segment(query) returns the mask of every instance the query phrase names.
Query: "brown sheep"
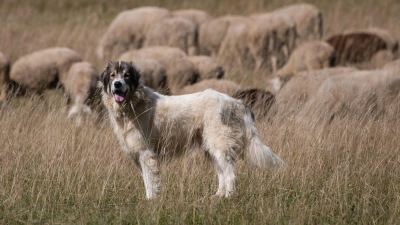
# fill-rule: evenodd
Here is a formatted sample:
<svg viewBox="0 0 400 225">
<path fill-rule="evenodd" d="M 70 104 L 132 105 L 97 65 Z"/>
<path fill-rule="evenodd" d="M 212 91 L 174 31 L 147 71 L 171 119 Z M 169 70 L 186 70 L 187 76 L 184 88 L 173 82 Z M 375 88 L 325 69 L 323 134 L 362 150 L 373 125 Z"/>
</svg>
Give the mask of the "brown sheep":
<svg viewBox="0 0 400 225">
<path fill-rule="evenodd" d="M 200 80 L 216 78 L 219 79 L 223 78 L 225 72 L 221 65 L 213 58 L 208 56 L 189 56 L 185 58 L 187 59 L 193 63 L 193 64 L 199 73 L 199 78 Z"/>
<path fill-rule="evenodd" d="M 20 58 L 12 65 L 10 73 L 10 79 L 18 85 L 18 90 L 23 93 L 28 90 L 41 94 L 45 89 L 58 87 L 60 84 L 65 83 L 68 78 L 68 72 L 73 63 L 82 61 L 81 56 L 76 52 L 68 48 L 55 47 L 57 48 L 50 48 L 33 52 Z"/>
<path fill-rule="evenodd" d="M 7 90 L 9 85 L 10 79 L 9 77 L 10 63 L 9 59 L 2 53 L 0 53 L 0 102 L 4 101 L 6 99 L 7 95 Z"/>
<path fill-rule="evenodd" d="M 163 46 L 163 45 L 180 48 L 190 55 L 195 55 L 197 52 L 197 29 L 195 24 L 191 20 L 179 17 L 174 17 L 172 18 L 168 18 L 157 22 L 150 25 L 146 33 L 146 38 L 143 45 L 144 47 L 153 46 Z"/>
<path fill-rule="evenodd" d="M 369 28 L 361 30 L 355 31 L 347 31 L 347 33 L 358 32 L 364 32 L 376 35 L 386 42 L 387 46 L 387 49 L 391 51 L 394 55 L 396 55 L 398 51 L 398 40 L 388 31 L 384 29 L 376 27 L 369 27 Z"/>
<path fill-rule="evenodd" d="M 370 27 L 370 28 L 359 30 L 353 30 L 345 31 L 344 34 L 361 33 L 366 33 L 377 36 L 385 42 L 387 47 L 386 48 L 381 50 L 377 50 L 377 52 L 373 53 L 369 61 L 367 59 L 365 65 L 363 65 L 363 68 L 370 69 L 376 69 L 380 68 L 385 64 L 393 60 L 397 57 L 398 51 L 398 40 L 391 34 L 386 30 L 381 28 L 374 27 Z"/>
<path fill-rule="evenodd" d="M 117 15 L 101 38 L 97 48 L 97 55 L 101 58 L 107 57 L 112 58 L 128 50 L 141 48 L 145 39 L 145 35 L 146 31 L 150 25 L 171 16 L 169 11 L 167 9 L 156 7 L 141 7 L 130 10 L 127 10 L 122 12 Z"/>
<path fill-rule="evenodd" d="M 333 47 L 329 44 L 323 41 L 311 41 L 301 45 L 293 51 L 289 59 L 283 67 L 275 73 L 276 78 L 272 79 L 271 82 L 276 92 L 291 78 L 297 73 L 301 71 L 308 70 L 313 70 L 326 68 L 335 66 L 335 51 Z"/>
<path fill-rule="evenodd" d="M 220 46 L 223 41 L 225 37 L 226 33 L 231 25 L 235 23 L 247 20 L 249 18 L 242 16 L 235 16 L 229 15 L 227 16 L 219 17 L 203 23 L 200 25 L 198 33 L 198 48 L 199 54 L 204 55 L 208 55 L 216 58 L 218 54 Z"/>
<path fill-rule="evenodd" d="M 322 13 L 316 6 L 309 4 L 303 3 L 295 4 L 275 10 L 272 12 L 282 14 L 289 15 L 296 24 L 296 30 L 298 36 L 296 40 L 296 46 L 304 42 L 319 40 L 322 38 L 323 30 L 323 18 Z"/>
<path fill-rule="evenodd" d="M 232 97 L 239 99 L 241 99 L 247 104 L 251 107 L 255 114 L 256 114 L 260 117 L 265 117 L 271 108 L 275 103 L 275 95 L 268 91 L 253 88 L 251 89 L 247 89 L 241 90 L 235 93 Z"/>
<path fill-rule="evenodd" d="M 195 84 L 186 86 L 178 93 L 181 94 L 189 94 L 199 92 L 211 88 L 219 92 L 224 93 L 230 96 L 232 96 L 242 89 L 241 88 L 241 87 L 233 81 L 221 79 L 206 79 L 208 80 L 203 80 Z"/>
<path fill-rule="evenodd" d="M 353 33 L 338 34 L 330 37 L 326 41 L 333 46 L 336 52 L 336 64 L 341 65 L 345 65 L 351 63 L 356 63 L 369 62 L 373 56 L 375 54 L 379 51 L 388 49 L 388 44 L 382 38 L 377 35 L 367 32 L 351 32 Z"/>
<path fill-rule="evenodd" d="M 96 95 L 97 86 L 99 79 L 99 74 L 97 70 L 91 63 L 87 62 L 77 62 L 72 65 L 68 73 L 68 78 L 63 83 L 65 90 L 69 96 L 69 98 L 72 98 L 73 104 L 69 111 L 68 116 L 70 118 L 77 114 L 77 122 L 80 123 L 82 119 L 81 116 L 82 113 L 92 114 L 91 106 L 96 108 L 100 103 L 100 97 Z"/>
</svg>

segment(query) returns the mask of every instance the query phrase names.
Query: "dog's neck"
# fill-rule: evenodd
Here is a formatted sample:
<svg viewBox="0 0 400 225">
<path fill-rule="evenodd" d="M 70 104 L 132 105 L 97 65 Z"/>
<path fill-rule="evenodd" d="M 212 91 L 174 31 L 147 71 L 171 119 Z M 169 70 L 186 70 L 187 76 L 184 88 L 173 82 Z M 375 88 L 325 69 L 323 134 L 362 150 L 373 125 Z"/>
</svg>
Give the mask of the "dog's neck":
<svg viewBox="0 0 400 225">
<path fill-rule="evenodd" d="M 116 102 L 115 101 L 112 97 L 111 99 L 108 94 L 104 92 L 103 93 L 103 101 L 106 107 L 108 108 L 109 112 L 113 114 L 115 118 L 132 117 L 136 117 L 142 114 L 144 110 L 146 110 L 147 105 L 149 101 L 146 97 L 144 88 L 141 84 L 138 87 L 133 94 L 129 95 L 125 101 L 121 104 Z"/>
</svg>

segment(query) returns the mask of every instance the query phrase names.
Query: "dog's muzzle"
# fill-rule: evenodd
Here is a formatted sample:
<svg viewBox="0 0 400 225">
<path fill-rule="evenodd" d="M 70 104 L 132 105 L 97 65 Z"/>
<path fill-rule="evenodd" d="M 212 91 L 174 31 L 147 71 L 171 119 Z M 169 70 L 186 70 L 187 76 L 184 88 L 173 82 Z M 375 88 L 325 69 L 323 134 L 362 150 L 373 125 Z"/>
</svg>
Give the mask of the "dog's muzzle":
<svg viewBox="0 0 400 225">
<path fill-rule="evenodd" d="M 118 102 L 122 102 L 125 100 L 127 89 L 127 85 L 123 79 L 117 79 L 112 82 L 111 90 L 114 95 L 114 99 Z"/>
</svg>

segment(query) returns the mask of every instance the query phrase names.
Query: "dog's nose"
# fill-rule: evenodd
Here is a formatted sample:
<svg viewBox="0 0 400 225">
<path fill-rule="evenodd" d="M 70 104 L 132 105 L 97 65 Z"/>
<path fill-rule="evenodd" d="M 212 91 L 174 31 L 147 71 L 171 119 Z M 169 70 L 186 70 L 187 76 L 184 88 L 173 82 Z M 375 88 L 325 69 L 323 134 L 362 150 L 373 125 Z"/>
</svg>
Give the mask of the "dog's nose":
<svg viewBox="0 0 400 225">
<path fill-rule="evenodd" d="M 114 87 L 117 88 L 121 88 L 122 84 L 120 81 L 116 81 L 115 83 L 114 81 Z"/>
</svg>

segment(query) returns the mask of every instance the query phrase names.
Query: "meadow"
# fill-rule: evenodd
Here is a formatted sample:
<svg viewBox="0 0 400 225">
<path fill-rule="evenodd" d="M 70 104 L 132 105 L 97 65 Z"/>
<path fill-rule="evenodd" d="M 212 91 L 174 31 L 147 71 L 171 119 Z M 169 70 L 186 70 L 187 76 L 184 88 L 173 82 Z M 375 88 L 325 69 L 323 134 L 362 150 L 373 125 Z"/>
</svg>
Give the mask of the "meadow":
<svg viewBox="0 0 400 225">
<path fill-rule="evenodd" d="M 193 155 L 172 161 L 162 166 L 163 185 L 160 196 L 153 200 L 146 200 L 144 187 L 140 172 L 131 159 L 121 150 L 106 116 L 100 113 L 86 119 L 81 126 L 77 126 L 70 120 L 66 119 L 67 111 L 62 90 L 49 90 L 42 96 L 12 97 L 0 106 L 0 224 L 400 224 L 400 117 L 358 117 L 354 115 L 345 116 L 336 120 L 324 128 L 324 132 L 316 132 L 319 125 L 311 121 L 298 126 L 294 115 L 277 115 L 271 119 L 261 119 L 256 122 L 263 141 L 288 164 L 281 169 L 257 169 L 247 166 L 242 160 L 237 163 L 237 195 L 228 199 L 211 197 L 217 189 L 218 179 L 211 164 L 200 155 Z M 154 5 L 169 9 L 196 8 L 204 10 L 215 16 L 230 14 L 246 15 L 253 12 L 268 11 L 299 1 L 293 0 L 216 1 L 208 0 L 201 1 L 153 0 L 147 1 L 125 0 L 108 1 L 100 0 L 68 1 L 22 0 L 0 0 L 0 50 L 13 62 L 21 56 L 36 50 L 57 46 L 69 47 L 80 53 L 84 59 L 95 64 L 100 71 L 110 59 L 98 60 L 95 54 L 95 48 L 102 34 L 113 19 L 120 11 L 146 5 Z M 345 1 L 311 0 L 306 2 L 314 4 L 322 10 L 324 17 L 324 37 L 350 29 L 374 26 L 388 29 L 396 38 L 400 38 L 399 20 L 400 1 L 354 0 Z M 247 73 L 226 75 L 245 87 L 263 87 L 265 79 L 263 74 Z"/>
</svg>

